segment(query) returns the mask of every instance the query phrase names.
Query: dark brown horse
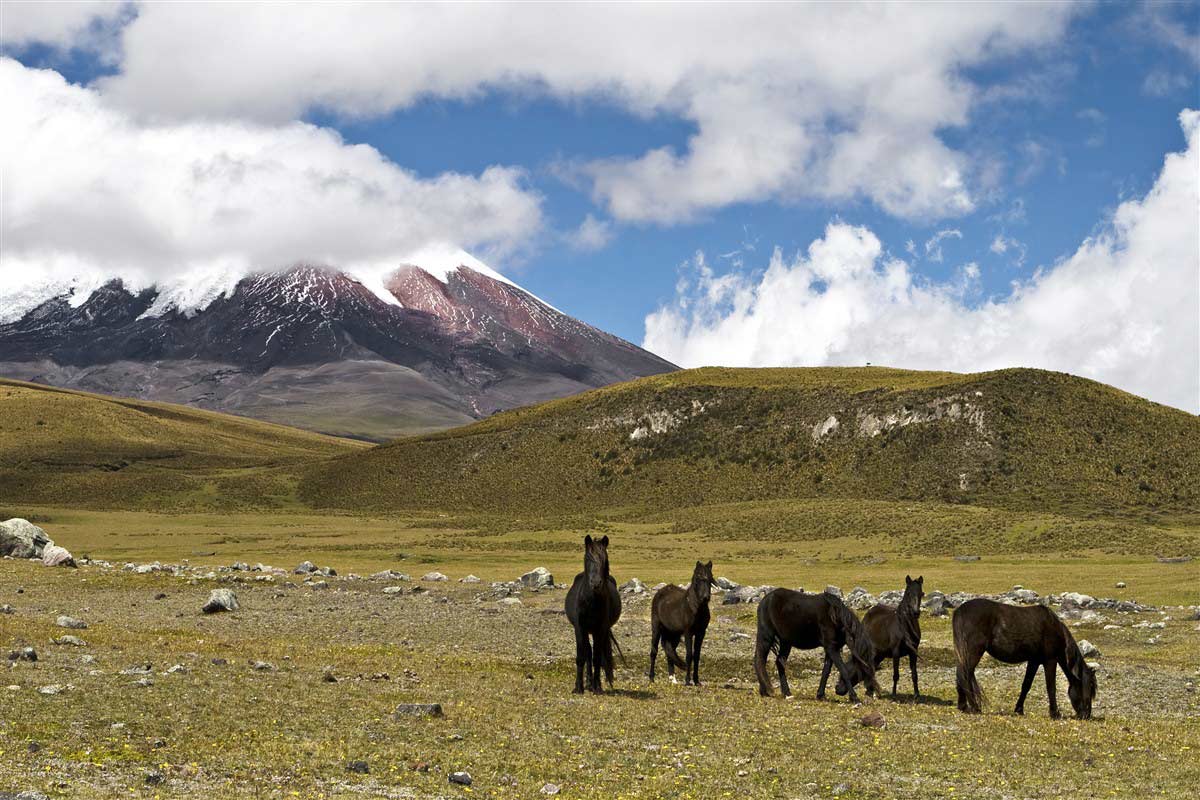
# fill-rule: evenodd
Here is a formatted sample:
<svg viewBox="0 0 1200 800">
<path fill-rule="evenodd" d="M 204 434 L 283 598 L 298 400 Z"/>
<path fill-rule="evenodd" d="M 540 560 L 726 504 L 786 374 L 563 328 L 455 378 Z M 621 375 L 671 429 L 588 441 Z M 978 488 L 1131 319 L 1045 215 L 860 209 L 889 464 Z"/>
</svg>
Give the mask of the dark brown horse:
<svg viewBox="0 0 1200 800">
<path fill-rule="evenodd" d="M 613 682 L 613 639 L 612 629 L 621 615 L 621 601 L 616 582 L 610 575 L 607 548 L 609 540 L 607 535 L 595 540 L 589 535 L 585 537 L 584 570 L 576 576 L 565 600 L 566 616 L 574 628 L 576 643 L 576 672 L 575 693 L 582 693 L 584 670 L 588 671 L 590 691 L 601 693 L 601 670 L 605 672 L 610 688 Z"/>
<path fill-rule="evenodd" d="M 766 667 L 767 653 L 775 652 L 781 691 L 784 696 L 790 695 L 785 669 L 786 660 L 792 648 L 805 649 L 823 648 L 826 657 L 816 698 L 824 699 L 827 682 L 832 667 L 836 667 L 842 679 L 848 683 L 851 702 L 859 701 L 850 679 L 848 668 L 841 658 L 841 648 L 848 643 L 852 661 L 861 668 L 869 694 L 876 695 L 874 649 L 869 636 L 860 621 L 837 596 L 828 593 L 810 594 L 784 589 L 774 589 L 759 603 L 756 647 L 754 664 L 761 695 L 769 696 L 772 690 Z"/>
<path fill-rule="evenodd" d="M 1068 696 L 1078 719 L 1090 719 L 1096 690 L 1095 672 L 1085 661 L 1070 631 L 1052 611 L 1043 606 L 1018 607 L 980 598 L 967 601 L 954 612 L 952 624 L 957 666 L 956 678 L 959 710 L 970 713 L 980 713 L 984 699 L 983 692 L 975 676 L 975 668 L 985 652 L 1004 663 L 1026 663 L 1026 673 L 1014 713 L 1023 714 L 1025 700 L 1039 667 L 1044 667 L 1050 718 L 1060 718 L 1056 695 L 1056 668 L 1061 665 L 1068 681 Z"/>
<path fill-rule="evenodd" d="M 919 617 L 923 596 L 923 575 L 914 580 L 906 574 L 906 588 L 898 607 L 881 603 L 874 606 L 866 613 L 862 621 L 874 645 L 876 670 L 888 656 L 893 660 L 893 697 L 897 696 L 900 674 L 900 659 L 907 655 L 910 668 L 914 697 L 920 698 L 917 667 L 918 649 L 921 639 Z M 849 665 L 854 686 L 862 680 L 862 672 L 856 663 Z M 844 680 L 839 679 L 836 689 L 837 695 L 845 695 L 848 689 Z"/>
<path fill-rule="evenodd" d="M 711 616 L 709 606 L 712 586 L 716 586 L 710 560 L 706 565 L 697 560 L 690 584 L 686 590 L 673 584 L 661 588 L 653 597 L 651 613 L 651 642 L 649 680 L 654 681 L 656 656 L 661 642 L 668 662 L 668 674 L 673 678 L 675 666 L 685 669 L 685 684 L 700 685 L 699 666 L 702 645 Z M 685 644 L 686 661 L 679 659 L 676 649 L 682 637 Z"/>
</svg>

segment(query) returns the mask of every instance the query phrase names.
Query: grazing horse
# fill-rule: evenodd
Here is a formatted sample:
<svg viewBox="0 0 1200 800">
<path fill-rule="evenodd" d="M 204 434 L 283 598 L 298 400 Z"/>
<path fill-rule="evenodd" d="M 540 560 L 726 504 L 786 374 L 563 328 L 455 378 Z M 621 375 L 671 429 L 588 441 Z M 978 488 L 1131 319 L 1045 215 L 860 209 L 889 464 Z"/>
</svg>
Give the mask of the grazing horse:
<svg viewBox="0 0 1200 800">
<path fill-rule="evenodd" d="M 621 601 L 615 579 L 610 576 L 607 548 L 609 540 L 607 535 L 595 540 L 589 534 L 585 538 L 584 571 L 577 575 L 566 597 L 565 606 L 566 616 L 574 628 L 576 643 L 576 672 L 575 693 L 582 693 L 584 669 L 588 671 L 590 691 L 601 693 L 601 669 L 605 672 L 610 688 L 613 682 L 613 639 L 612 629 L 621 615 Z"/>
<path fill-rule="evenodd" d="M 863 625 L 838 597 L 828 593 L 810 594 L 784 589 L 774 589 L 759 603 L 756 647 L 754 665 L 761 695 L 769 696 L 772 691 L 766 665 L 768 652 L 775 652 L 781 691 L 785 697 L 790 695 L 785 669 L 786 660 L 792 648 L 805 649 L 823 648 L 825 655 L 823 670 L 816 698 L 823 700 L 831 667 L 836 666 L 842 679 L 846 681 L 851 701 L 858 702 L 858 697 L 850 681 L 848 668 L 841 658 L 841 648 L 848 643 L 853 662 L 861 668 L 869 694 L 876 695 L 874 647 Z"/>
<path fill-rule="evenodd" d="M 923 575 L 914 580 L 906 574 L 906 588 L 898 607 L 881 603 L 874 606 L 864 615 L 862 622 L 870 637 L 875 649 L 875 668 L 879 667 L 885 658 L 891 657 L 893 661 L 893 697 L 897 696 L 900 673 L 900 660 L 904 655 L 908 657 L 912 681 L 914 697 L 920 698 L 917 667 L 918 649 L 921 639 L 919 616 L 923 595 Z M 863 680 L 861 671 L 856 663 L 850 665 L 852 684 L 856 685 Z M 836 688 L 837 695 L 845 695 L 848 690 L 846 682 L 840 678 Z"/>
<path fill-rule="evenodd" d="M 956 678 L 959 710 L 970 713 L 980 713 L 984 699 L 982 690 L 975 676 L 975 668 L 985 652 L 1004 663 L 1026 663 L 1026 671 L 1015 714 L 1024 714 L 1024 703 L 1039 667 L 1044 667 L 1050 718 L 1060 718 L 1056 695 L 1056 667 L 1061 665 L 1068 681 L 1068 696 L 1078 719 L 1090 719 L 1096 690 L 1095 671 L 1085 661 L 1070 631 L 1052 611 L 1043 606 L 1018 607 L 980 598 L 967 601 L 954 612 L 952 624 L 957 667 Z"/>
<path fill-rule="evenodd" d="M 710 619 L 709 601 L 714 580 L 711 560 L 706 565 L 697 560 L 690 584 L 686 590 L 673 584 L 664 587 L 657 592 L 652 600 L 651 619 L 652 641 L 650 655 L 649 680 L 654 681 L 656 656 L 661 642 L 668 662 L 668 673 L 673 678 L 675 666 L 685 669 L 685 684 L 700 685 L 699 670 L 701 648 Z M 680 659 L 676 649 L 682 637 L 685 643 L 686 661 Z"/>
</svg>

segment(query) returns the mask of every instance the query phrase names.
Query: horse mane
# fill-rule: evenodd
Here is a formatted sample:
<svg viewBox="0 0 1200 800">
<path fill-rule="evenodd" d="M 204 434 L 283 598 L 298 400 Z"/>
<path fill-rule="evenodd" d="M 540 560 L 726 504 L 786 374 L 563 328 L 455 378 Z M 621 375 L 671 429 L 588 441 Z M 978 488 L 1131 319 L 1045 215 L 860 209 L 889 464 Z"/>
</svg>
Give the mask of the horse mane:
<svg viewBox="0 0 1200 800">
<path fill-rule="evenodd" d="M 873 693 L 878 690 L 875 679 L 875 648 L 870 636 L 859 619 L 837 595 L 825 593 L 834 621 L 846 631 L 849 646 L 852 658 L 859 663 L 868 689 Z"/>
<path fill-rule="evenodd" d="M 1086 668 L 1086 661 L 1069 627 L 1054 615 L 1061 628 L 1064 638 L 1066 668 L 1064 672 L 1070 680 L 1080 683 L 1083 679 L 1083 673 Z"/>
</svg>

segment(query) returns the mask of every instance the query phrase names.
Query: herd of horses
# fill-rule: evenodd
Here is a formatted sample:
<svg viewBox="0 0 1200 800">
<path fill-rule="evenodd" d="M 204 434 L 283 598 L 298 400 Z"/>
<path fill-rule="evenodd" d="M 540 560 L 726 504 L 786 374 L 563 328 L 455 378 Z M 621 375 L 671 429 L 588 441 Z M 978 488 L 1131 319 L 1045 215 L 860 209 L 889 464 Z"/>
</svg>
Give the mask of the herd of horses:
<svg viewBox="0 0 1200 800">
<path fill-rule="evenodd" d="M 835 593 L 810 594 L 781 588 L 770 591 L 758 604 L 754 670 L 762 696 L 773 694 L 766 661 L 773 653 L 782 695 L 791 696 L 785 664 L 791 650 L 823 649 L 824 662 L 816 697 L 824 700 L 831 670 L 838 670 L 835 692 L 857 703 L 859 684 L 872 696 L 879 694 L 876 671 L 887 657 L 893 659 L 893 697 L 898 693 L 901 658 L 908 658 L 914 697 L 920 697 L 918 671 L 923 577 L 908 577 L 899 605 L 877 604 L 860 620 Z M 956 608 L 952 622 L 959 710 L 979 714 L 985 698 L 974 671 L 985 653 L 1004 663 L 1027 665 L 1015 713 L 1023 714 L 1025 700 L 1039 668 L 1044 669 L 1050 717 L 1060 718 L 1056 692 L 1057 669 L 1061 667 L 1067 680 L 1069 700 L 1078 719 L 1090 719 L 1096 690 L 1095 670 L 1087 664 L 1069 629 L 1045 606 L 1017 607 L 978 597 Z M 576 644 L 576 694 L 588 690 L 602 692 L 602 673 L 612 687 L 616 641 L 612 631 L 621 614 L 621 595 L 609 570 L 608 537 L 588 537 L 584 540 L 584 571 L 576 576 L 566 598 L 566 615 L 574 629 Z M 699 685 L 701 650 L 710 619 L 709 602 L 715 584 L 711 562 L 697 561 L 688 587 L 669 585 L 656 592 L 651 605 L 650 681 L 654 681 L 657 652 L 662 649 L 672 679 L 676 668 L 684 669 L 685 683 Z M 681 639 L 685 648 L 685 657 L 677 655 Z"/>
</svg>

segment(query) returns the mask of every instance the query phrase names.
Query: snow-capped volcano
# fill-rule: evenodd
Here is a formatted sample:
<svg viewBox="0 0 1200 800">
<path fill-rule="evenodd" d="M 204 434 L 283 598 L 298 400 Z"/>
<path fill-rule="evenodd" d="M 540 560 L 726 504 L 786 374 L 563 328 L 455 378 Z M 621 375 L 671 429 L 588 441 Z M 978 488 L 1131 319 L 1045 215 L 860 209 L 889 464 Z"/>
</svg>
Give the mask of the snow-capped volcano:
<svg viewBox="0 0 1200 800">
<path fill-rule="evenodd" d="M 396 267 L 339 269 L 306 265 L 280 271 L 239 274 L 237 270 L 213 269 L 153 285 L 88 277 L 33 293 L 0 297 L 0 374 L 94 391 L 187 403 L 333 432 L 379 438 L 459 424 L 500 409 L 535 402 L 626 379 L 670 370 L 674 366 L 635 346 L 567 316 L 460 249 L 436 248 L 402 259 Z"/>
</svg>

